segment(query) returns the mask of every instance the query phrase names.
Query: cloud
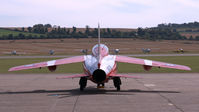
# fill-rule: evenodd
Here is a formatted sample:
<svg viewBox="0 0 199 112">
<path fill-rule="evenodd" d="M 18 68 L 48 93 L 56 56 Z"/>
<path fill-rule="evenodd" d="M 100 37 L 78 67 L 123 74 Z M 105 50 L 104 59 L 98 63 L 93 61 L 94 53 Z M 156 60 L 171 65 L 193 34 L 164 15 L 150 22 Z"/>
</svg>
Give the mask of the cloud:
<svg viewBox="0 0 199 112">
<path fill-rule="evenodd" d="M 176 22 L 179 23 L 193 21 L 198 21 L 199 17 L 197 13 L 199 10 L 199 1 L 195 0 L 166 0 L 168 1 L 162 0 L 58 0 L 54 1 L 44 0 L 7 0 L 1 2 L 0 7 L 0 19 L 1 21 L 0 26 L 29 26 L 38 23 L 48 23 L 71 27 L 73 26 L 84 27 L 88 25 L 92 27 L 96 27 L 99 21 L 103 27 L 127 27 L 131 28 L 140 27 L 148 27 L 155 26 L 160 23 Z"/>
</svg>

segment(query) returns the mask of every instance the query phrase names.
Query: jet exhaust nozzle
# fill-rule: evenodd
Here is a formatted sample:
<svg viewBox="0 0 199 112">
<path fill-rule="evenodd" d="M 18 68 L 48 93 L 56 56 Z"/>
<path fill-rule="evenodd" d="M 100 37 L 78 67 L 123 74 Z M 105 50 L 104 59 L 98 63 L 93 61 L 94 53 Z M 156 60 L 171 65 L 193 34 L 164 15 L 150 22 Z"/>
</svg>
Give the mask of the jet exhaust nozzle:
<svg viewBox="0 0 199 112">
<path fill-rule="evenodd" d="M 100 83 L 106 80 L 106 75 L 105 71 L 101 70 L 102 69 L 98 69 L 94 71 L 93 74 L 93 79 L 96 83 Z"/>
</svg>

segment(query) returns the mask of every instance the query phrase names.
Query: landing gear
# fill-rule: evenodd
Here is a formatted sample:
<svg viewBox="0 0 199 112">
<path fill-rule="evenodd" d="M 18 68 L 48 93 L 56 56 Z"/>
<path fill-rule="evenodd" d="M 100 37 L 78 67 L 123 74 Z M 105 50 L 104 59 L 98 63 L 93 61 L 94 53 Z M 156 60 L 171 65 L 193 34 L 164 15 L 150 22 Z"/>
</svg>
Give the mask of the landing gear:
<svg viewBox="0 0 199 112">
<path fill-rule="evenodd" d="M 120 85 L 122 84 L 121 81 L 120 77 L 115 77 L 114 76 L 113 81 L 115 88 L 117 88 L 117 91 L 120 91 Z"/>
<path fill-rule="evenodd" d="M 85 77 L 81 77 L 79 81 L 80 89 L 80 91 L 83 91 L 87 84 L 87 78 Z"/>
<path fill-rule="evenodd" d="M 104 88 L 105 84 L 103 83 L 99 83 L 98 85 L 97 83 L 97 88 Z"/>
</svg>

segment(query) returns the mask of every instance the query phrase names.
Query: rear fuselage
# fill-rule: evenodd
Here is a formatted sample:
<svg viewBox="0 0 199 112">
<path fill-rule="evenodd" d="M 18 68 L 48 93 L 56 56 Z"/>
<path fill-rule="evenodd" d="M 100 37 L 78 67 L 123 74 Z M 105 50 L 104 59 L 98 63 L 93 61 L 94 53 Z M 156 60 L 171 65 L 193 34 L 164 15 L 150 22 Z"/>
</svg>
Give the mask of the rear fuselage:
<svg viewBox="0 0 199 112">
<path fill-rule="evenodd" d="M 98 54 L 98 45 L 95 45 L 92 50 L 92 55 L 88 55 L 84 56 L 84 61 L 85 59 L 84 66 L 84 70 L 85 74 L 89 75 L 90 76 L 89 79 L 94 82 L 97 83 L 103 83 L 108 82 L 109 78 L 109 74 L 116 73 L 117 64 L 116 66 L 115 60 L 116 56 L 114 55 L 109 55 L 108 52 L 108 47 L 103 44 L 100 44 L 100 54 Z"/>
</svg>

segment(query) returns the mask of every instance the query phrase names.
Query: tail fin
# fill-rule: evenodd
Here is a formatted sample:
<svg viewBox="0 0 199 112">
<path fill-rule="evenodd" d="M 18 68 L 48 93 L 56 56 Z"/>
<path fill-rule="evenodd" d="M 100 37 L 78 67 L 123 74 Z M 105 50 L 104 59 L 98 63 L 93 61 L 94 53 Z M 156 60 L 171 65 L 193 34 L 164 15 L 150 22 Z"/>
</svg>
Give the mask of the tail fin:
<svg viewBox="0 0 199 112">
<path fill-rule="evenodd" d="M 98 68 L 100 68 L 100 57 L 101 59 L 100 54 L 100 26 L 98 22 Z"/>
<path fill-rule="evenodd" d="M 100 58 L 100 26 L 98 22 L 98 55 Z"/>
</svg>

